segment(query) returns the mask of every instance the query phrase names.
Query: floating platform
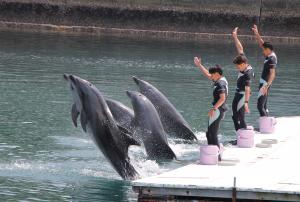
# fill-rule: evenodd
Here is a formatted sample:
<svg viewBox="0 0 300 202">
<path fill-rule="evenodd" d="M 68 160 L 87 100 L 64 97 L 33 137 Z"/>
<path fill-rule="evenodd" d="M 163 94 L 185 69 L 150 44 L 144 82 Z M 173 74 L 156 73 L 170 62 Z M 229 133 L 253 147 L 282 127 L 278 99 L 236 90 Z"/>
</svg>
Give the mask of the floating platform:
<svg viewBox="0 0 300 202">
<path fill-rule="evenodd" d="M 274 134 L 267 134 L 255 133 L 255 142 L 256 146 L 252 148 L 239 148 L 235 146 L 226 147 L 222 157 L 223 161 L 218 165 L 212 166 L 195 163 L 159 175 L 138 180 L 132 182 L 133 190 L 139 194 L 139 200 L 144 201 L 160 199 L 167 200 L 167 199 L 200 200 L 208 200 L 212 199 L 220 201 L 229 201 L 237 199 L 238 201 L 253 200 L 265 201 L 269 200 L 274 201 L 300 201 L 300 121 L 300 117 L 283 117 L 277 119 L 276 130 Z"/>
</svg>

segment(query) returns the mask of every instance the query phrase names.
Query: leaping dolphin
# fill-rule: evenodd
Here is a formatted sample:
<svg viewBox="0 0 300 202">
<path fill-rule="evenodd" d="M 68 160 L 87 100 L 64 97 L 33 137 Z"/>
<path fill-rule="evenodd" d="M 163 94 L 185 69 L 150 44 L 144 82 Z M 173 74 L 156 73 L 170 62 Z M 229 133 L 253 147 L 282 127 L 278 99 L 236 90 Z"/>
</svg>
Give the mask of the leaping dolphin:
<svg viewBox="0 0 300 202">
<path fill-rule="evenodd" d="M 170 147 L 169 147 L 166 134 L 164 130 L 158 114 L 155 108 L 149 99 L 145 97 L 145 96 L 138 92 L 131 91 L 127 91 L 127 95 L 131 100 L 134 112 L 134 117 L 133 124 L 131 124 L 135 126 L 136 133 L 141 136 L 142 141 L 149 158 L 157 160 L 161 160 L 176 159 L 176 156 Z"/>
<path fill-rule="evenodd" d="M 115 120 L 117 121 L 118 125 L 119 125 L 125 128 L 130 131 L 132 131 L 132 128 L 131 123 L 134 117 L 134 113 L 133 110 L 122 103 L 118 101 L 108 98 L 106 98 L 106 101 L 109 108 Z"/>
<path fill-rule="evenodd" d="M 162 93 L 155 87 L 149 83 L 136 77 L 133 77 L 133 79 L 142 94 L 144 95 L 152 102 L 158 113 L 162 122 L 164 128 L 167 133 L 176 137 L 188 140 L 197 140 L 197 139 L 191 128 L 187 122 L 183 117 L 166 97 L 163 93 Z"/>
<path fill-rule="evenodd" d="M 130 180 L 135 179 L 139 176 L 134 167 L 130 164 L 130 160 L 128 156 L 128 147 L 131 145 L 139 145 L 139 143 L 123 130 L 119 129 L 104 98 L 97 88 L 89 82 L 76 76 L 64 74 L 64 79 L 67 80 L 70 85 L 71 91 L 73 97 L 74 103 L 72 107 L 72 119 L 75 126 L 77 126 L 77 119 L 79 115 L 82 128 L 83 128 L 84 132 L 88 132 L 95 143 L 110 163 L 123 179 Z"/>
</svg>

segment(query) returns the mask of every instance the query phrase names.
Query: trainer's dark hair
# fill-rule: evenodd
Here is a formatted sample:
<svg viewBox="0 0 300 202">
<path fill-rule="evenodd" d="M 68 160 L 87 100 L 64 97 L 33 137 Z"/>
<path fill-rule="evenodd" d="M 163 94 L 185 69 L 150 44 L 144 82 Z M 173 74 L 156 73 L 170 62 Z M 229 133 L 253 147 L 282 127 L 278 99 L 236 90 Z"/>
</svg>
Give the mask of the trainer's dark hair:
<svg viewBox="0 0 300 202">
<path fill-rule="evenodd" d="M 262 44 L 263 48 L 268 49 L 270 49 L 272 52 L 274 48 L 273 45 L 269 42 L 265 42 Z"/>
<path fill-rule="evenodd" d="M 221 66 L 219 65 L 215 65 L 217 66 L 211 67 L 209 68 L 209 72 L 210 74 L 219 73 L 221 75 L 223 75 L 223 70 Z"/>
<path fill-rule="evenodd" d="M 248 61 L 246 56 L 242 54 L 237 56 L 236 56 L 233 61 L 233 64 L 235 64 L 239 65 L 244 63 L 248 63 L 246 62 Z"/>
</svg>

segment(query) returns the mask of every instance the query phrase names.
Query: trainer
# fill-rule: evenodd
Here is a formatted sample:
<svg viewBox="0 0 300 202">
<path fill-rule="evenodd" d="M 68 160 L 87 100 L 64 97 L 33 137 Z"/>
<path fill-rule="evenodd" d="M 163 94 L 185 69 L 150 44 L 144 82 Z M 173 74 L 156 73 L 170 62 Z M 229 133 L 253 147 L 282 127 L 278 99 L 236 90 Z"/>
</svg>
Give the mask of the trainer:
<svg viewBox="0 0 300 202">
<path fill-rule="evenodd" d="M 249 106 L 249 102 L 251 94 L 251 89 L 250 87 L 252 78 L 254 77 L 253 68 L 248 63 L 247 57 L 245 55 L 243 47 L 237 36 L 238 27 L 237 27 L 233 30 L 232 35 L 235 44 L 238 55 L 234 58 L 233 63 L 236 67 L 238 71 L 238 74 L 236 90 L 234 98 L 232 104 L 232 109 L 233 115 L 232 117 L 236 131 L 240 129 L 247 129 L 247 125 L 245 119 L 245 112 L 248 113 L 250 112 Z"/>
<path fill-rule="evenodd" d="M 270 92 L 270 88 L 276 76 L 277 57 L 273 49 L 273 48 L 272 44 L 268 42 L 264 42 L 259 33 L 258 29 L 256 25 L 254 25 L 252 29 L 260 47 L 262 48 L 265 59 L 263 69 L 260 80 L 259 89 L 258 99 L 257 104 L 257 108 L 259 112 L 261 117 L 263 116 L 267 116 L 269 115 L 269 111 L 267 107 L 268 96 Z"/>
<path fill-rule="evenodd" d="M 221 120 L 223 120 L 225 116 L 225 112 L 226 112 L 228 108 L 226 104 L 226 102 L 228 95 L 228 83 L 226 79 L 223 75 L 223 71 L 221 67 L 217 65 L 208 69 L 202 65 L 201 60 L 201 58 L 195 57 L 194 60 L 195 65 L 197 66 L 208 79 L 213 81 L 213 97 L 212 108 L 209 110 L 208 115 L 209 116 L 208 127 L 206 134 L 208 144 L 211 145 L 216 145 L 220 148 L 219 142 L 218 139 L 218 135 L 220 127 Z M 221 160 L 220 156 L 219 155 L 219 160 Z"/>
</svg>

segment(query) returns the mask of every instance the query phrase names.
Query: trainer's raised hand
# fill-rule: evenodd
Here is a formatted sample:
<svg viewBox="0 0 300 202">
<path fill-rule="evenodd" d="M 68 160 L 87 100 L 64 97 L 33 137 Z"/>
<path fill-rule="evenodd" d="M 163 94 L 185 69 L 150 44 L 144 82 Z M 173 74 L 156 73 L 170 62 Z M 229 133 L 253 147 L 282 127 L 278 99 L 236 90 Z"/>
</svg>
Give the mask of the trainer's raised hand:
<svg viewBox="0 0 300 202">
<path fill-rule="evenodd" d="M 252 28 L 252 32 L 253 30 L 254 34 L 258 35 L 256 34 L 259 34 L 258 28 L 256 24 L 254 24 Z"/>
<path fill-rule="evenodd" d="M 252 28 L 252 30 L 258 43 L 261 48 L 263 48 L 263 45 L 264 41 L 260 35 L 259 32 L 257 25 L 254 24 Z"/>
<path fill-rule="evenodd" d="M 201 58 L 199 57 L 194 57 L 194 63 L 201 71 L 207 78 L 211 80 L 211 75 L 207 69 L 202 65 Z"/>
<path fill-rule="evenodd" d="M 234 37 L 237 37 L 238 27 L 235 27 L 232 33 L 233 38 Z"/>
<path fill-rule="evenodd" d="M 201 62 L 201 58 L 199 57 L 194 57 L 194 64 L 198 67 L 202 66 Z"/>
</svg>

